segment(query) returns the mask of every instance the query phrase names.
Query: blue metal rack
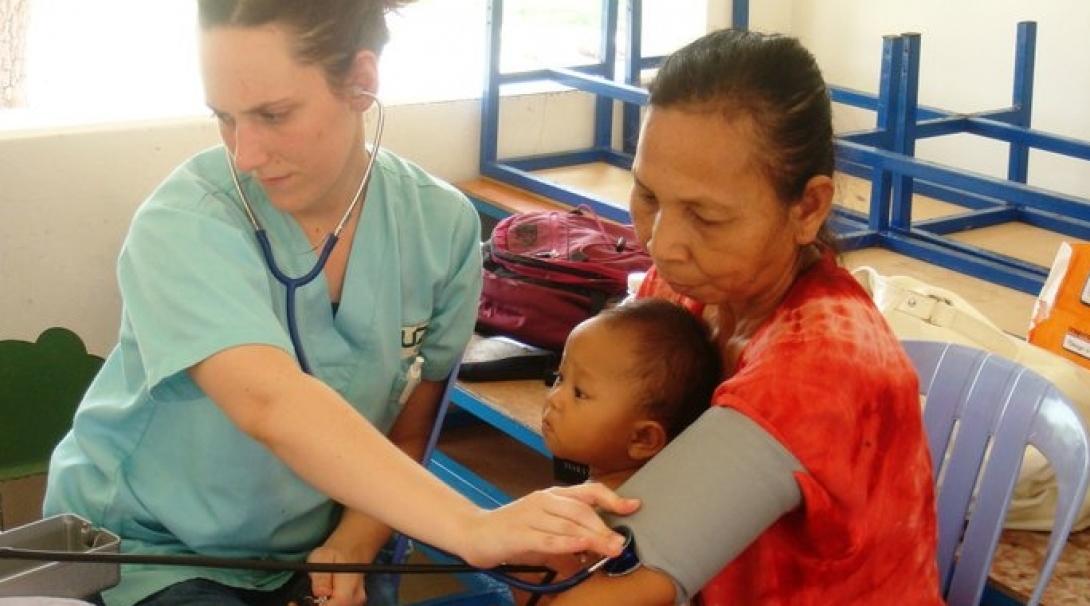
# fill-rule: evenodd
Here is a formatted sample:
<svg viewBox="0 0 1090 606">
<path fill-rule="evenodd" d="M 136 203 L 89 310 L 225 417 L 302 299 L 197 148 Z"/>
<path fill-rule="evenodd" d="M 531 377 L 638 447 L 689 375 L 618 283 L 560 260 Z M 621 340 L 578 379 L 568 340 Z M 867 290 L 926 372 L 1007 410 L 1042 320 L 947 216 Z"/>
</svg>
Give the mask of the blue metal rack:
<svg viewBox="0 0 1090 606">
<path fill-rule="evenodd" d="M 1090 239 L 1090 200 L 1026 185 L 1029 149 L 1036 148 L 1090 161 L 1090 143 L 1029 129 L 1032 102 L 1036 23 L 1024 22 L 1018 25 L 1012 107 L 964 115 L 917 104 L 921 36 L 912 33 L 884 38 L 881 82 L 877 96 L 837 87 L 829 87 L 834 101 L 877 111 L 876 129 L 840 135 L 836 140 L 838 170 L 872 180 L 871 208 L 867 217 L 841 209 L 839 215 L 857 225 L 866 224 L 866 228 L 855 233 L 860 242 L 846 241 L 846 247 L 879 246 L 919 259 L 1033 294 L 1039 292 L 1048 268 L 955 241 L 948 234 L 1017 220 L 1077 238 Z M 999 179 L 914 158 L 916 140 L 957 133 L 966 133 L 1009 142 L 1008 179 Z M 967 211 L 948 217 L 919 221 L 911 220 L 913 192 L 966 207 Z"/>
<path fill-rule="evenodd" d="M 912 33 L 884 37 L 879 92 L 875 94 L 830 85 L 832 101 L 877 112 L 875 129 L 838 135 L 836 145 L 838 170 L 871 180 L 872 190 L 868 214 L 838 208 L 831 222 L 846 250 L 877 246 L 1032 294 L 1039 292 L 1048 268 L 949 239 L 949 234 L 1015 220 L 1082 239 L 1090 239 L 1090 200 L 1027 185 L 1029 149 L 1038 149 L 1090 161 L 1090 143 L 1031 129 L 1036 23 L 1025 22 L 1018 24 L 1011 107 L 965 115 L 918 104 L 920 35 Z M 641 57 L 642 0 L 627 0 L 626 41 L 622 83 L 615 80 L 618 69 L 616 38 L 620 20 L 620 0 L 602 0 L 602 39 L 599 63 L 501 74 L 499 67 L 504 0 L 490 0 L 486 85 L 482 105 L 481 174 L 570 205 L 587 204 L 604 217 L 628 222 L 628 211 L 592 194 L 571 190 L 534 175 L 532 171 L 601 161 L 629 170 L 638 132 L 639 108 L 648 104 L 648 94 L 640 85 L 641 71 L 661 65 L 662 57 Z M 498 154 L 500 88 L 509 83 L 549 80 L 595 95 L 594 144 L 590 149 L 500 160 Z M 914 158 L 916 140 L 964 132 L 1009 143 L 1008 179 L 1000 179 Z M 914 192 L 966 207 L 966 211 L 949 217 L 920 221 L 910 219 Z M 621 150 L 612 147 L 614 101 L 623 103 Z M 748 26 L 748 0 L 733 0 L 732 19 L 736 27 Z"/>
<path fill-rule="evenodd" d="M 639 36 L 642 14 L 640 0 L 629 2 L 628 7 L 625 83 L 615 81 L 617 67 L 616 36 L 619 20 L 619 0 L 602 0 L 602 40 L 598 63 L 587 65 L 508 73 L 500 72 L 501 35 L 503 22 L 503 0 L 488 0 L 488 21 L 489 41 L 486 56 L 487 71 L 482 102 L 482 128 L 480 166 L 481 174 L 570 205 L 588 204 L 601 216 L 624 222 L 628 221 L 627 211 L 596 196 L 567 189 L 536 176 L 530 171 L 595 162 L 605 162 L 626 169 L 630 168 L 639 118 L 637 109 L 648 104 L 648 94 L 639 84 L 641 70 L 660 65 L 662 57 L 640 58 Z M 502 85 L 539 80 L 550 80 L 596 95 L 593 147 L 583 150 L 500 160 L 498 156 L 499 116 L 499 92 Z M 623 150 L 612 148 L 614 100 L 625 102 Z"/>
</svg>

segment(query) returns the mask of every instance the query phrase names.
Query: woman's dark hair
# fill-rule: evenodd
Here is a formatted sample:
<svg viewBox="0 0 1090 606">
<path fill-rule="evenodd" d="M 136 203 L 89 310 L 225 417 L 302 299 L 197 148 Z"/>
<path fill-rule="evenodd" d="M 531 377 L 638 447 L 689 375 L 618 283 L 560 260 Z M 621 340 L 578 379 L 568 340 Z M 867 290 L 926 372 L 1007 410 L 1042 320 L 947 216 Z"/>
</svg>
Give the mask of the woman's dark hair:
<svg viewBox="0 0 1090 606">
<path fill-rule="evenodd" d="M 636 366 L 631 370 L 645 397 L 644 405 L 653 418 L 662 423 L 670 440 L 677 435 L 700 416 L 709 407 L 712 394 L 721 380 L 721 364 L 718 350 L 705 323 L 681 307 L 661 299 L 641 299 L 605 310 L 598 315 L 610 326 L 629 331 L 635 344 Z"/>
<path fill-rule="evenodd" d="M 655 107 L 688 106 L 722 112 L 727 119 L 744 116 L 752 120 L 761 168 L 770 180 L 781 200 L 789 204 L 798 201 L 811 177 L 821 175 L 834 176 L 834 156 L 830 98 L 823 78 L 813 55 L 794 38 L 733 29 L 726 29 L 709 33 L 672 54 L 664 63 L 650 86 L 650 104 Z M 834 249 L 836 244 L 826 225 L 818 235 L 819 242 Z"/>
<path fill-rule="evenodd" d="M 201 28 L 208 29 L 217 26 L 255 26 L 274 24 L 286 26 L 296 34 L 295 56 L 304 64 L 317 64 L 323 68 L 331 85 L 339 86 L 348 74 L 358 51 L 367 49 L 379 54 L 390 37 L 385 18 L 387 12 L 404 6 L 413 0 L 198 0 L 198 15 Z"/>
</svg>

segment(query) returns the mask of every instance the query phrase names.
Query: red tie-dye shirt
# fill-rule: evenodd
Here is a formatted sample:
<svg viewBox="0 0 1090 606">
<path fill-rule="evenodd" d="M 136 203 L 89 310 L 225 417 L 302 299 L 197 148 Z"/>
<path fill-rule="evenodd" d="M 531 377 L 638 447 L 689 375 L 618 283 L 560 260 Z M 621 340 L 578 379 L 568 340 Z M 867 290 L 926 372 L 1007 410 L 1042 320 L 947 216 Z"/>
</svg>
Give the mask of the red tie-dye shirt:
<svg viewBox="0 0 1090 606">
<path fill-rule="evenodd" d="M 804 503 L 775 523 L 706 585 L 700 596 L 706 606 L 774 605 L 815 606 L 859 604 L 940 605 L 936 560 L 936 520 L 931 467 L 921 416 L 916 375 L 907 357 L 875 306 L 854 279 L 827 254 L 799 277 L 773 315 L 760 327 L 741 351 L 733 373 L 715 392 L 714 404 L 737 409 L 761 425 L 800 461 L 806 470 L 795 474 Z M 652 268 L 639 295 L 668 298 L 699 314 L 700 304 L 672 292 Z"/>
</svg>

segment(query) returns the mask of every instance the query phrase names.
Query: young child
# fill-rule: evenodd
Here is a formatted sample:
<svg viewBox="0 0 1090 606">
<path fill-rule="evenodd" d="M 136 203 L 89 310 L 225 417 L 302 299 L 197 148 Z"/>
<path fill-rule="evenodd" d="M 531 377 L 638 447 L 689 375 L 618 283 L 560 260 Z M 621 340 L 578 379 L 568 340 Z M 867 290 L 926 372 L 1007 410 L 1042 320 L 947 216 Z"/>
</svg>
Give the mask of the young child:
<svg viewBox="0 0 1090 606">
<path fill-rule="evenodd" d="M 579 324 L 567 339 L 557 377 L 547 396 L 542 419 L 542 436 L 553 455 L 589 466 L 591 479 L 615 489 L 708 408 L 712 393 L 721 380 L 720 357 L 704 323 L 683 308 L 660 299 L 642 299 L 611 308 Z M 557 571 L 561 580 L 595 560 L 591 557 L 581 559 L 572 556 L 551 559 L 545 564 Z M 528 595 L 516 591 L 517 603 L 527 603 Z M 624 596 L 618 596 L 616 604 L 625 603 Z M 549 603 L 546 595 L 537 604 Z"/>
</svg>

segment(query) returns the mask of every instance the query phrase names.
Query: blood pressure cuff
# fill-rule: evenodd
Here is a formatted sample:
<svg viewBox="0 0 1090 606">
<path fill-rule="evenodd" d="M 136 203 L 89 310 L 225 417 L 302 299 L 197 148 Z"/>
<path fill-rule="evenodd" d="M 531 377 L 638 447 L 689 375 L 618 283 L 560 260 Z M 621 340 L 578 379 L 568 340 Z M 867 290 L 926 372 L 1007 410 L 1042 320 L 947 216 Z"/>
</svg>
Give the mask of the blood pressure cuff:
<svg viewBox="0 0 1090 606">
<path fill-rule="evenodd" d="M 712 407 L 624 484 L 617 492 L 623 496 L 640 498 L 641 508 L 632 516 L 615 516 L 607 523 L 627 526 L 632 530 L 641 564 L 672 577 L 678 589 L 677 602 L 682 603 L 697 592 L 772 524 L 801 503 L 801 494 L 793 474 L 803 469 L 798 460 L 764 429 L 740 412 L 730 408 Z"/>
</svg>

